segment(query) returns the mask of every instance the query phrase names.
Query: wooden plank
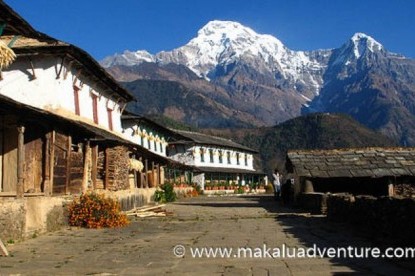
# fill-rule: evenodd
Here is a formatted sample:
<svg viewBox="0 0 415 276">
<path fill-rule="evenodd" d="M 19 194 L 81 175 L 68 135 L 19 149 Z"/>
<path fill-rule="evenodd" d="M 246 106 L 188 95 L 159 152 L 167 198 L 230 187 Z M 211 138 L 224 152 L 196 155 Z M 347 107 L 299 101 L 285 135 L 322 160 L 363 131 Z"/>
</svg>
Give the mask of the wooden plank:
<svg viewBox="0 0 415 276">
<path fill-rule="evenodd" d="M 17 130 L 15 126 L 11 128 L 4 128 L 3 153 L 3 184 L 2 188 L 3 188 L 2 192 L 16 192 L 17 178 Z"/>
<path fill-rule="evenodd" d="M 131 213 L 142 212 L 151 211 L 162 208 L 163 207 L 167 205 L 165 204 L 161 204 L 159 205 L 146 207 L 138 208 L 135 209 L 127 212 L 127 213 Z"/>
<path fill-rule="evenodd" d="M 0 238 L 0 252 L 2 256 L 7 256 L 5 257 L 9 256 L 8 250 L 7 249 L 1 240 Z"/>
</svg>

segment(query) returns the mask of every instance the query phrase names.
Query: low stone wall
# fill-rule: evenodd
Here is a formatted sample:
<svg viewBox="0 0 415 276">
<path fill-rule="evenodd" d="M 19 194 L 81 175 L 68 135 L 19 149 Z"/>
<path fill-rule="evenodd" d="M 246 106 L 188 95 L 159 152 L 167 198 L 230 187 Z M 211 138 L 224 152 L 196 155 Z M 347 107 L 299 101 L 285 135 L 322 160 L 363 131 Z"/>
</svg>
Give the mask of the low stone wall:
<svg viewBox="0 0 415 276">
<path fill-rule="evenodd" d="M 304 193 L 299 195 L 298 198 L 298 202 L 299 206 L 314 214 L 325 214 L 327 210 L 327 194 L 323 193 L 320 193 L 315 192 L 311 193 Z"/>
<path fill-rule="evenodd" d="M 154 201 L 153 197 L 156 190 L 156 188 L 136 188 L 134 189 L 124 190 L 113 192 L 104 190 L 99 192 L 102 193 L 109 197 L 115 198 L 119 201 L 121 206 L 121 210 L 126 211 L 139 207 L 146 205 Z"/>
<path fill-rule="evenodd" d="M 54 231 L 66 224 L 65 208 L 64 207 L 67 201 L 67 199 L 63 197 L 29 197 L 20 199 L 12 198 L 0 198 L 0 237 L 3 241 L 16 240 L 20 240 L 49 231 Z"/>
<path fill-rule="evenodd" d="M 329 219 L 335 221 L 347 222 L 364 230 L 371 236 L 378 239 L 387 240 L 407 246 L 415 246 L 415 199 L 407 198 L 384 197 L 378 198 L 367 196 L 337 195 L 330 195 L 327 200 L 328 211 L 327 214 Z"/>
</svg>

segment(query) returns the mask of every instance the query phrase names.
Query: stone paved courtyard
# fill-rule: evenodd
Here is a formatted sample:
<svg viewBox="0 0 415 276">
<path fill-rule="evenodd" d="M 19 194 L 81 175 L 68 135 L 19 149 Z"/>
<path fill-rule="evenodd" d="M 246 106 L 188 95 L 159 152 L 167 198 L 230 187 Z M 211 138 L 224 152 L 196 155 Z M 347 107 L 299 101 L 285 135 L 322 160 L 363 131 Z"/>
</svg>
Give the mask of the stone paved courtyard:
<svg viewBox="0 0 415 276">
<path fill-rule="evenodd" d="M 315 243 L 318 247 L 337 246 L 370 246 L 370 242 L 361 237 L 357 237 L 342 224 L 327 223 L 322 217 L 306 215 L 278 205 L 269 195 L 259 196 L 229 197 L 202 197 L 182 200 L 165 207 L 175 215 L 166 217 L 135 219 L 128 227 L 120 229 L 110 229 L 90 230 L 71 228 L 48 234 L 9 246 L 11 257 L 0 257 L 0 274 L 49 275 L 97 274 L 106 275 L 122 274 L 131 275 L 158 275 L 162 274 L 183 275 L 327 275 L 339 273 L 351 273 L 356 272 L 360 274 L 407 275 L 414 274 L 405 266 L 400 266 L 390 261 L 375 259 L 283 258 L 191 258 L 190 247 L 262 247 L 265 243 L 268 248 L 286 246 L 291 248 L 310 247 Z M 173 253 L 173 248 L 177 245 L 183 245 L 186 251 L 184 257 L 176 257 Z"/>
</svg>

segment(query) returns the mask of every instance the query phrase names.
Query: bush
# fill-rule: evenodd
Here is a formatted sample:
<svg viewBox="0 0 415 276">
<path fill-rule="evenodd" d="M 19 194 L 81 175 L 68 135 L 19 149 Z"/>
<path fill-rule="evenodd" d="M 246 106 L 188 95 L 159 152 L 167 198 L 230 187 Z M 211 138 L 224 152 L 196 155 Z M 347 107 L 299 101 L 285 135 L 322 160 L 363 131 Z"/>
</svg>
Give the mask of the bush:
<svg viewBox="0 0 415 276">
<path fill-rule="evenodd" d="M 163 203 L 168 202 L 174 202 L 177 198 L 177 196 L 175 192 L 174 193 L 174 188 L 173 184 L 169 183 L 165 183 L 165 184 L 161 186 L 161 190 L 157 190 L 154 195 L 154 200 L 157 202 Z"/>
<path fill-rule="evenodd" d="M 94 193 L 88 193 L 80 196 L 80 198 L 73 201 L 68 207 L 69 215 L 69 224 L 72 226 L 84 227 L 88 228 L 119 227 L 127 225 L 129 222 L 127 216 L 121 213 L 120 206 L 116 200 Z"/>
</svg>

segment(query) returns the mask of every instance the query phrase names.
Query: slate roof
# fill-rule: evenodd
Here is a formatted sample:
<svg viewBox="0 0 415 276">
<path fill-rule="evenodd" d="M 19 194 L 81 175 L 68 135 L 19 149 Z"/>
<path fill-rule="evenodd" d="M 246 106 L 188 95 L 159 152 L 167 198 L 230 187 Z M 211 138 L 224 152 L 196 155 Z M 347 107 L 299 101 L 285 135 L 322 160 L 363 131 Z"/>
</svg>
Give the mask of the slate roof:
<svg viewBox="0 0 415 276">
<path fill-rule="evenodd" d="M 231 140 L 215 136 L 208 135 L 201 133 L 193 132 L 189 131 L 175 130 L 171 130 L 180 136 L 177 140 L 169 143 L 170 144 L 187 144 L 191 143 L 201 145 L 210 145 L 224 147 L 237 149 L 253 153 L 257 153 L 257 151 L 245 146 L 239 144 Z"/>
<path fill-rule="evenodd" d="M 347 177 L 371 177 L 375 178 L 387 176 L 415 176 L 415 148 L 371 148 L 349 149 L 327 150 L 288 150 L 286 167 L 289 172 L 295 173 L 299 176 L 318 178 Z"/>
</svg>

